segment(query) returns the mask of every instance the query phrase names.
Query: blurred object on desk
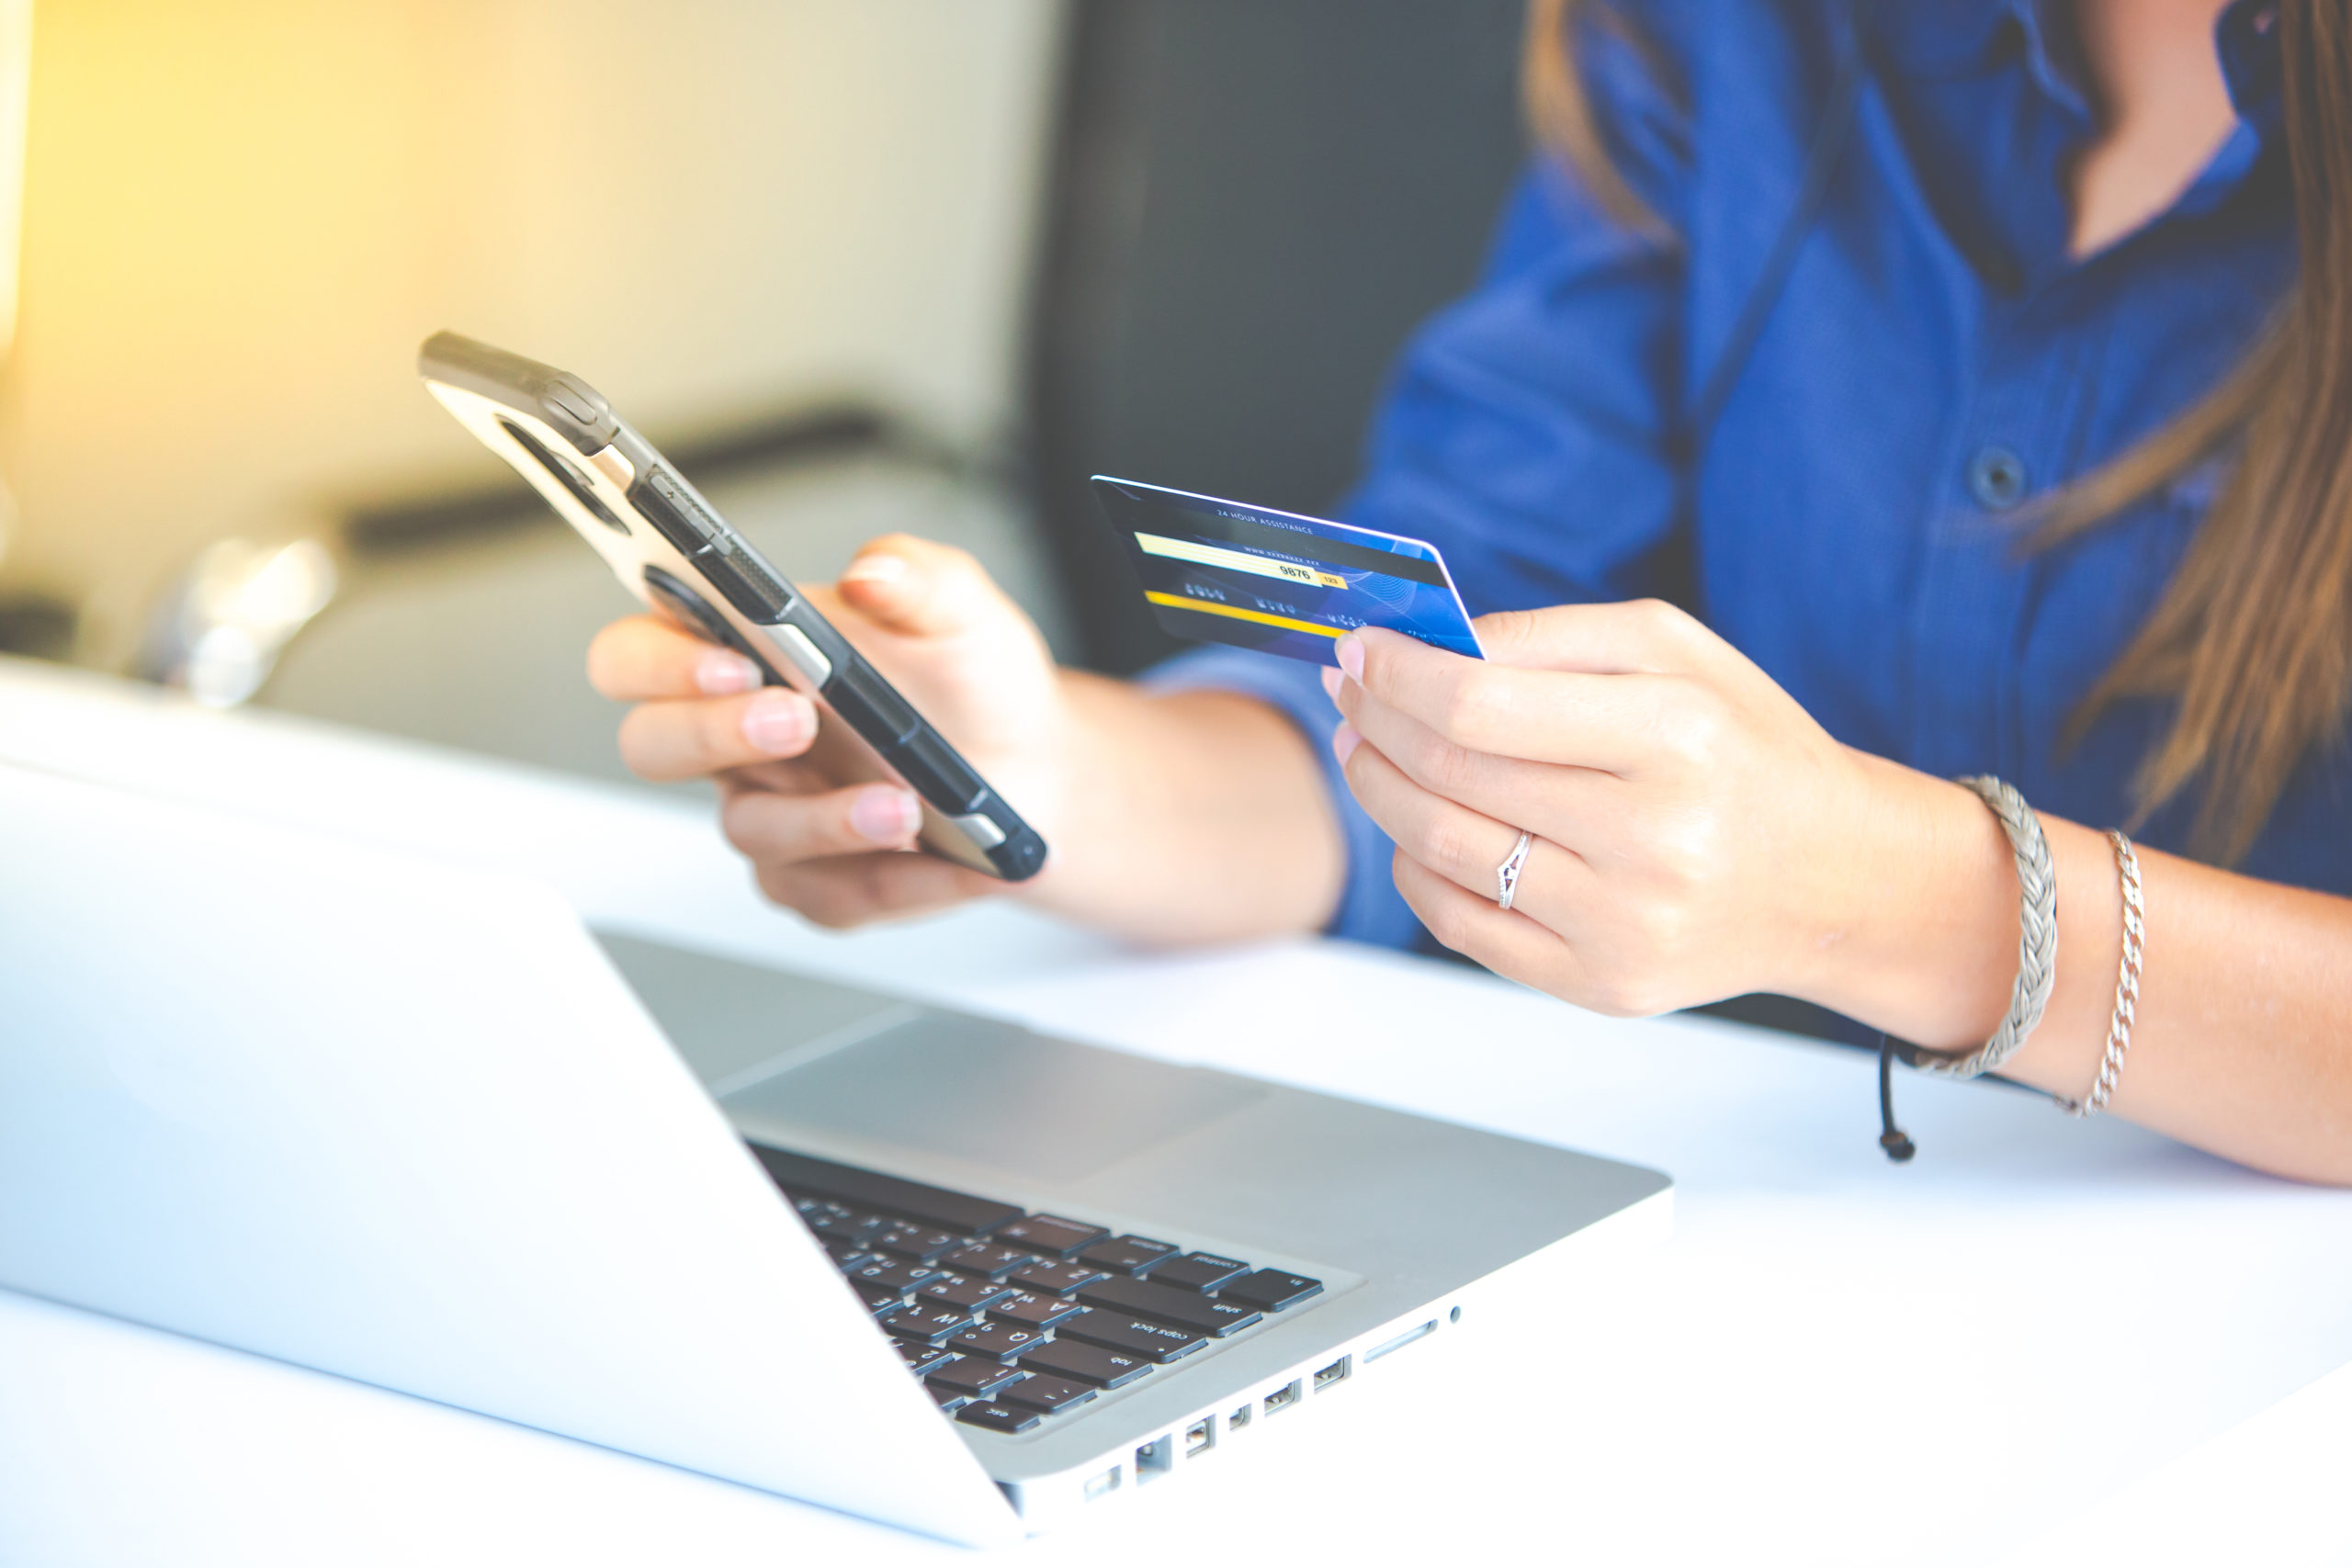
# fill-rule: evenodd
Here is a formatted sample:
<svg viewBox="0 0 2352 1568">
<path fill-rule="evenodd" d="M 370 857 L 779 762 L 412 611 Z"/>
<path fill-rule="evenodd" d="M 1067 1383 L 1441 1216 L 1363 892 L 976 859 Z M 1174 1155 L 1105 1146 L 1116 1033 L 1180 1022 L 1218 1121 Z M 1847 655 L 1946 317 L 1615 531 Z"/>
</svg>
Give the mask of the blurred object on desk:
<svg viewBox="0 0 2352 1568">
<path fill-rule="evenodd" d="M 141 678 L 186 690 L 204 706 L 222 707 L 242 705 L 266 681 L 282 650 L 334 598 L 337 582 L 336 566 L 326 546 L 309 537 L 270 547 L 237 537 L 214 541 L 171 584 L 155 606 L 134 670 Z"/>
<path fill-rule="evenodd" d="M 62 600 L 36 593 L 0 593 L 0 655 L 14 654 L 50 660 L 63 660 L 70 656 L 75 620 L 74 607 Z"/>
</svg>

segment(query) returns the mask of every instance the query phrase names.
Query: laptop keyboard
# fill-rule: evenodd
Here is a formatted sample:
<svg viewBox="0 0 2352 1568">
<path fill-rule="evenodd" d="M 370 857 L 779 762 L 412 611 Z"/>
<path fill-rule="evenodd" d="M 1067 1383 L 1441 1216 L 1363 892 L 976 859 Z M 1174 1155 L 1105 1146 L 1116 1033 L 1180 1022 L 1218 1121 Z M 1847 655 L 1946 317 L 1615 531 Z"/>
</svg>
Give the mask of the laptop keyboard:
<svg viewBox="0 0 2352 1568">
<path fill-rule="evenodd" d="M 944 1412 L 983 1429 L 1017 1434 L 1262 1321 L 1321 1293 L 1320 1280 L 1057 1216 L 754 1144 L 750 1146 Z"/>
</svg>

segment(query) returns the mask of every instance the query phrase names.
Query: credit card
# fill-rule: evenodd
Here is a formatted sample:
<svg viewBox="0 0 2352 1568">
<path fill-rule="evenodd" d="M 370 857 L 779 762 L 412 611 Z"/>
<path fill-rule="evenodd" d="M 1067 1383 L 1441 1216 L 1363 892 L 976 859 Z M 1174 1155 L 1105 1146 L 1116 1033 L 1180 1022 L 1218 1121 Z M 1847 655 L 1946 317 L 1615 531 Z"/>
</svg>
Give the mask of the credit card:
<svg viewBox="0 0 2352 1568">
<path fill-rule="evenodd" d="M 1100 475 L 1091 480 L 1098 500 L 1145 585 L 1147 604 L 1163 628 L 1181 638 L 1226 644 L 1332 666 L 1337 639 L 1358 626 L 1381 626 L 1466 657 L 1483 658 L 1482 649 L 1439 551 L 1426 541 Z"/>
</svg>

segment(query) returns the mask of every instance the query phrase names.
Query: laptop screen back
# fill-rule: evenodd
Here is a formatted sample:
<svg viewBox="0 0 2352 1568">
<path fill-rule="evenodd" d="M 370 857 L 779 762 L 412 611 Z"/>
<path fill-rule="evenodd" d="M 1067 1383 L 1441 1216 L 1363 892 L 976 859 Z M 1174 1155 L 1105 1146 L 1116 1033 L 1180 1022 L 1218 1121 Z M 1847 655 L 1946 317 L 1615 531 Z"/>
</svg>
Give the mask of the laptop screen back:
<svg viewBox="0 0 2352 1568">
<path fill-rule="evenodd" d="M 1018 1535 L 1012 1512 L 566 907 L 537 886 L 0 767 L 0 1284 L 542 1428 L 976 1544 Z"/>
</svg>

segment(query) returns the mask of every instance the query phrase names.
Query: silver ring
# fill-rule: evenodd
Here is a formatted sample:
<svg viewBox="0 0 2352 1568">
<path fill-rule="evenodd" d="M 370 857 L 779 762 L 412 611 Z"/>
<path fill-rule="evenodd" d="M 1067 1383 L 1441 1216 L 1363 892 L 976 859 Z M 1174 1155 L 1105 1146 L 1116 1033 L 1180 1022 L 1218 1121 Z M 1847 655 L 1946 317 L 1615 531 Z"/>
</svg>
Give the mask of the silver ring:
<svg viewBox="0 0 2352 1568">
<path fill-rule="evenodd" d="M 1532 833 L 1522 830 L 1510 852 L 1498 867 L 1496 872 L 1498 889 L 1497 901 L 1500 910 L 1508 911 L 1512 908 L 1521 873 L 1532 841 Z"/>
</svg>

